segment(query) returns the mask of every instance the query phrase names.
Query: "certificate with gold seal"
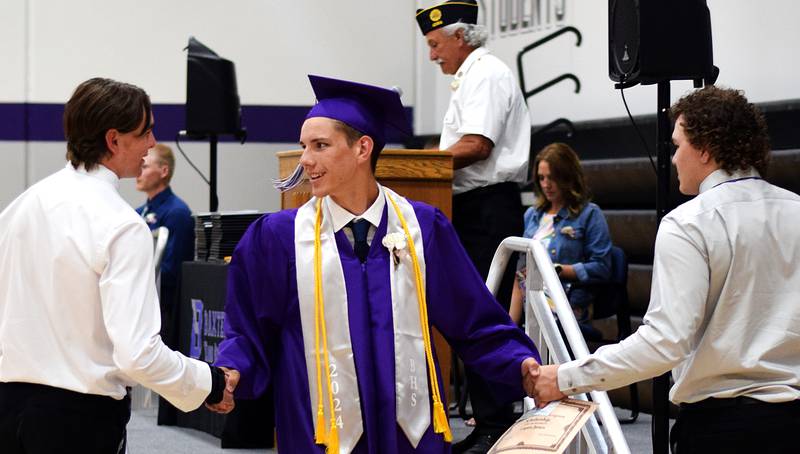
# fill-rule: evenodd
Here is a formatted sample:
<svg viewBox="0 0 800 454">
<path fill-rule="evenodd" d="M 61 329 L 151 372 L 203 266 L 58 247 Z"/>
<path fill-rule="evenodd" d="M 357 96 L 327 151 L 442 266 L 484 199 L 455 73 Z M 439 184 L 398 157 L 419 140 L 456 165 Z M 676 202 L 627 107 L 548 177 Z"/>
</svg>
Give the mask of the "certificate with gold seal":
<svg viewBox="0 0 800 454">
<path fill-rule="evenodd" d="M 597 403 L 574 399 L 564 399 L 564 400 L 552 402 L 543 408 L 529 410 L 513 425 L 508 429 L 487 454 L 536 454 L 541 453 L 556 454 L 563 453 L 597 407 Z"/>
</svg>

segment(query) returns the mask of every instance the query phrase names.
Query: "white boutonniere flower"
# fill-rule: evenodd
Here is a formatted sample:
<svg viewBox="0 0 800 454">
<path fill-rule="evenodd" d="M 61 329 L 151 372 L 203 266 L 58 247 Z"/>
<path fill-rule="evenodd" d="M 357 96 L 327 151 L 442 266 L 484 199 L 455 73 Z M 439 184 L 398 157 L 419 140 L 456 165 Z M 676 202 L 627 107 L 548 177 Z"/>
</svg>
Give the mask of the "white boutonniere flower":
<svg viewBox="0 0 800 454">
<path fill-rule="evenodd" d="M 561 234 L 565 235 L 573 239 L 577 238 L 576 237 L 576 233 L 573 227 L 569 226 L 565 226 L 560 230 Z"/>
<path fill-rule="evenodd" d="M 152 212 L 145 215 L 145 221 L 149 224 L 154 224 L 157 220 L 156 213 Z"/>
<path fill-rule="evenodd" d="M 392 257 L 393 263 L 397 266 L 403 256 L 407 254 L 407 249 L 406 251 L 407 244 L 405 235 L 400 232 L 394 232 L 392 233 L 387 233 L 382 240 L 382 245 L 386 247 Z"/>
</svg>

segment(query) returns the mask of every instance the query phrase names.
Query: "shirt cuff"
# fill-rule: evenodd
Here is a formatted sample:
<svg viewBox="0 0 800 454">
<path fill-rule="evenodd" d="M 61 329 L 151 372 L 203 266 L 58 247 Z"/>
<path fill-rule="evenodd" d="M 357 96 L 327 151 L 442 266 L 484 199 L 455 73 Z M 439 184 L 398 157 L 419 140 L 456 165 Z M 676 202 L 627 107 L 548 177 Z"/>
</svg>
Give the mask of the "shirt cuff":
<svg viewBox="0 0 800 454">
<path fill-rule="evenodd" d="M 595 388 L 591 386 L 592 378 L 583 372 L 580 366 L 581 361 L 576 360 L 566 363 L 560 365 L 557 371 L 559 391 L 567 395 L 572 395 L 590 392 Z"/>
<path fill-rule="evenodd" d="M 205 401 L 205 403 L 213 405 L 218 403 L 222 400 L 226 384 L 226 379 L 224 371 L 218 367 L 213 366 L 209 364 L 209 367 L 211 371 L 211 384 L 212 382 L 211 390 Z"/>
<path fill-rule="evenodd" d="M 579 281 L 586 281 L 589 279 L 588 272 L 586 271 L 584 263 L 576 263 L 572 265 L 574 271 Z"/>
</svg>

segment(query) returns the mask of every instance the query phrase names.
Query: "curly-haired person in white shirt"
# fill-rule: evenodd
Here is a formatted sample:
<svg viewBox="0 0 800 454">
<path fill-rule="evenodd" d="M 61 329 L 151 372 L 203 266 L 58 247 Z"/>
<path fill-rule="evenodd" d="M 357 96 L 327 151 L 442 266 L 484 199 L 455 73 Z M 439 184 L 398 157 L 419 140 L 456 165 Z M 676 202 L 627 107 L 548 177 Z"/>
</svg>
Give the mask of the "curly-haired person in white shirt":
<svg viewBox="0 0 800 454">
<path fill-rule="evenodd" d="M 672 370 L 674 382 L 669 398 L 681 408 L 670 438 L 674 453 L 784 453 L 797 452 L 795 437 L 800 429 L 800 249 L 800 196 L 762 180 L 770 152 L 765 118 L 739 91 L 708 86 L 683 97 L 670 109 L 676 124 L 672 137 L 677 150 L 671 160 L 677 169 L 681 193 L 696 196 L 663 218 L 656 239 L 651 298 L 643 326 L 621 343 L 604 347 L 587 358 L 555 366 L 543 366 L 533 395 L 540 404 L 572 394 L 616 388 Z"/>
</svg>

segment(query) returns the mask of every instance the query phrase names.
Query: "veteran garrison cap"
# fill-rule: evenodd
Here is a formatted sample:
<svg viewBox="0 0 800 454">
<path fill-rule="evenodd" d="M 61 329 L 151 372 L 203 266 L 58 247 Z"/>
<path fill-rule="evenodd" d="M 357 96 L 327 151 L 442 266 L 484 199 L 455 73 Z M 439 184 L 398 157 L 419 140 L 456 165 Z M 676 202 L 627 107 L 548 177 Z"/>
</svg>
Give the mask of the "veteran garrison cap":
<svg viewBox="0 0 800 454">
<path fill-rule="evenodd" d="M 307 114 L 306 119 L 317 117 L 323 117 L 338 120 L 366 135 L 370 136 L 375 143 L 374 150 L 380 152 L 385 145 L 387 134 L 393 129 L 398 131 L 404 135 L 410 135 L 412 131 L 404 110 L 398 91 L 365 84 L 313 75 L 308 75 L 309 79 L 318 101 Z"/>
<path fill-rule="evenodd" d="M 467 24 L 477 24 L 478 8 L 477 0 L 448 0 L 443 3 L 426 9 L 418 9 L 416 13 L 416 19 L 423 35 L 431 31 L 460 21 Z"/>
</svg>

